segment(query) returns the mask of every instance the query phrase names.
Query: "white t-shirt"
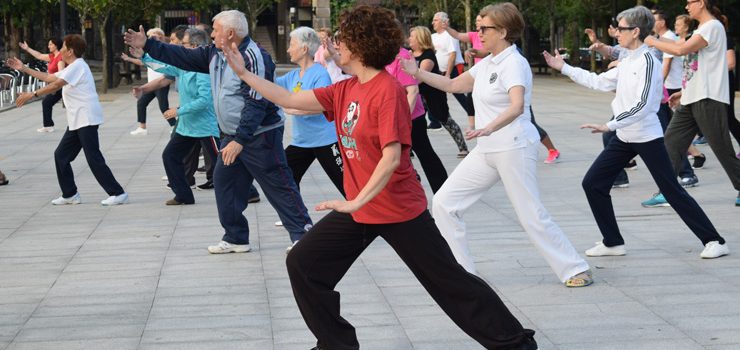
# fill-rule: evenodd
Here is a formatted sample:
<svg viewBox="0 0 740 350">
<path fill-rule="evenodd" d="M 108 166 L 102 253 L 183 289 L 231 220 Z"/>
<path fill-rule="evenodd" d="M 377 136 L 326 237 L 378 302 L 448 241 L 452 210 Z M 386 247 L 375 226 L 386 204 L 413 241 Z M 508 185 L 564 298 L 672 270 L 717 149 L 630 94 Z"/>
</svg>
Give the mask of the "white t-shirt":
<svg viewBox="0 0 740 350">
<path fill-rule="evenodd" d="M 508 93 L 510 89 L 516 86 L 524 86 L 524 112 L 509 124 L 485 137 L 478 137 L 477 146 L 482 152 L 500 152 L 525 147 L 531 144 L 539 142 L 539 135 L 531 120 L 530 110 L 532 87 L 532 73 L 528 62 L 517 50 L 515 44 L 495 56 L 489 55 L 471 68 L 468 72 L 475 80 L 472 95 L 476 112 L 474 124 L 478 127 L 483 127 L 499 117 L 499 115 L 512 104 Z"/>
<path fill-rule="evenodd" d="M 457 56 L 461 56 L 459 52 L 459 42 L 455 45 L 456 38 L 455 40 L 447 31 L 432 34 L 432 40 L 435 51 L 435 55 L 438 62 L 439 70 L 444 73 L 448 71 L 448 65 L 449 57 L 452 52 L 456 52 L 456 63 L 457 61 Z"/>
<path fill-rule="evenodd" d="M 668 89 L 681 89 L 682 82 L 683 56 L 675 56 L 667 53 L 663 53 L 663 59 L 672 58 L 668 74 L 669 75 L 665 78 L 664 85 Z M 660 37 L 673 41 L 677 41 L 678 37 L 672 31 L 668 30 Z"/>
<path fill-rule="evenodd" d="M 164 76 L 162 73 L 156 72 L 156 71 L 152 69 L 147 67 L 147 81 L 150 82 L 151 82 Z"/>
<path fill-rule="evenodd" d="M 726 56 L 727 47 L 725 30 L 720 21 L 713 19 L 701 25 L 692 34 L 699 35 L 707 42 L 708 46 L 701 49 L 697 52 L 688 54 L 685 58 L 687 68 L 684 74 L 685 84 L 680 103 L 686 105 L 708 98 L 720 102 L 729 104 L 729 80 Z"/>
<path fill-rule="evenodd" d="M 78 58 L 64 69 L 55 74 L 57 78 L 62 79 L 68 83 L 62 89 L 62 96 L 66 108 L 67 114 L 68 127 L 70 131 L 79 129 L 86 126 L 99 125 L 103 123 L 103 115 L 102 110 L 96 90 L 94 79 L 88 65 L 82 58 Z"/>
</svg>

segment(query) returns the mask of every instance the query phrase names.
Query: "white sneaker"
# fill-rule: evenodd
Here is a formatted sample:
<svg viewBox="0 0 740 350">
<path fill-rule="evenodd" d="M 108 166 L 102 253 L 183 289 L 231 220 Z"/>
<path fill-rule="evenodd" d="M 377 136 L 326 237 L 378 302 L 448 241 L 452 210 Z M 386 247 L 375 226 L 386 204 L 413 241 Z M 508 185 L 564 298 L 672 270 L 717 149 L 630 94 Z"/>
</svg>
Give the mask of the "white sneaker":
<svg viewBox="0 0 740 350">
<path fill-rule="evenodd" d="M 76 204 L 80 204 L 81 202 L 81 198 L 79 193 L 77 193 L 71 197 L 66 198 L 62 196 L 61 196 L 51 201 L 52 206 L 53 205 L 59 205 Z"/>
<path fill-rule="evenodd" d="M 706 259 L 711 259 L 720 257 L 729 254 L 729 250 L 726 244 L 719 244 L 718 241 L 709 241 L 705 246 L 704 250 L 701 252 L 700 257 Z"/>
<path fill-rule="evenodd" d="M 251 250 L 248 244 L 242 245 L 232 244 L 223 240 L 219 242 L 219 244 L 214 246 L 210 246 L 207 248 L 209 253 L 214 254 L 235 253 L 239 253 L 248 252 Z"/>
<path fill-rule="evenodd" d="M 168 179 L 167 175 L 165 175 L 161 177 L 161 180 L 164 181 L 168 181 Z"/>
<path fill-rule="evenodd" d="M 128 202 L 128 195 L 125 191 L 124 193 L 116 196 L 111 196 L 101 201 L 101 205 L 106 206 L 120 205 Z"/>
<path fill-rule="evenodd" d="M 273 224 L 276 226 L 280 227 L 284 226 L 282 222 L 283 221 L 277 221 Z"/>
<path fill-rule="evenodd" d="M 297 239 L 292 245 L 288 246 L 285 252 L 286 254 L 290 253 L 290 252 L 293 248 L 299 241 Z"/>
<path fill-rule="evenodd" d="M 55 131 L 53 130 L 55 130 L 53 126 L 49 127 L 44 127 L 37 129 L 37 132 L 42 133 L 50 133 Z"/>
<path fill-rule="evenodd" d="M 130 132 L 130 135 L 139 136 L 143 136 L 148 135 L 148 130 L 140 127 L 137 127 L 135 130 Z"/>
<path fill-rule="evenodd" d="M 626 254 L 626 249 L 625 251 L 624 245 L 621 245 L 610 247 L 605 246 L 602 242 L 596 242 L 596 246 L 593 247 L 585 251 L 586 255 L 591 257 L 606 256 L 622 256 Z"/>
</svg>

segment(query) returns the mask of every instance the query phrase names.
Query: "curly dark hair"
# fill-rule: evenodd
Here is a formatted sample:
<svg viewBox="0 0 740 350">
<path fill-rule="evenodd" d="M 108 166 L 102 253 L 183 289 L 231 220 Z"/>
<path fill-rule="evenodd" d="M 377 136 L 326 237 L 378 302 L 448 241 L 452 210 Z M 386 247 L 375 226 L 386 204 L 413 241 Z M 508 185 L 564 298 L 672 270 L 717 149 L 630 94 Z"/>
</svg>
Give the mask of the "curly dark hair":
<svg viewBox="0 0 740 350">
<path fill-rule="evenodd" d="M 375 6 L 361 5 L 343 12 L 340 17 L 339 29 L 341 33 L 339 40 L 366 66 L 382 70 L 387 65 L 392 63 L 404 41 L 404 37 L 401 28 L 395 23 L 395 14 L 390 10 Z"/>
</svg>

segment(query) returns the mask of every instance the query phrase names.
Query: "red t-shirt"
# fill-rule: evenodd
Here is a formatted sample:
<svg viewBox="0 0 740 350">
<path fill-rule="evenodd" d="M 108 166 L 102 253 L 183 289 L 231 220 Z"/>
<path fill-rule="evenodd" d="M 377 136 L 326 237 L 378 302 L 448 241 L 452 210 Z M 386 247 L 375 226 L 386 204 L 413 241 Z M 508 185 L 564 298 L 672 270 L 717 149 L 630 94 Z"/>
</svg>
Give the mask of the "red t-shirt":
<svg viewBox="0 0 740 350">
<path fill-rule="evenodd" d="M 58 72 L 59 71 L 58 67 L 58 63 L 62 60 L 62 58 L 61 54 L 53 55 L 55 54 L 49 53 L 50 61 L 47 67 L 47 71 L 49 74 L 53 74 Z"/>
<path fill-rule="evenodd" d="M 425 192 L 417 179 L 416 174 L 410 159 L 411 136 L 411 124 L 410 113 L 405 91 L 391 75 L 383 70 L 363 85 L 354 77 L 323 88 L 313 89 L 314 94 L 325 110 L 327 119 L 334 122 L 344 163 L 344 187 L 348 200 L 354 199 L 367 183 L 382 157 L 382 149 L 390 143 L 399 142 L 402 147 L 400 165 L 395 170 L 385 188 L 375 197 L 352 215 L 356 222 L 370 224 L 381 224 L 405 222 L 418 217 L 427 207 Z"/>
</svg>

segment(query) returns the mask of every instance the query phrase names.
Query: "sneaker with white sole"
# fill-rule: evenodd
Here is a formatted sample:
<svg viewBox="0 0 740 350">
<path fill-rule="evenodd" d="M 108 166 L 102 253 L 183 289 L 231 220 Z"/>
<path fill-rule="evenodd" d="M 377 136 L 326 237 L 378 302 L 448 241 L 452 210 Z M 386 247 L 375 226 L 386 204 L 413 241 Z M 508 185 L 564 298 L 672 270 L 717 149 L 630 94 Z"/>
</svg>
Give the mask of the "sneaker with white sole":
<svg viewBox="0 0 740 350">
<path fill-rule="evenodd" d="M 72 204 L 72 205 L 81 203 L 81 198 L 79 193 L 76 193 L 76 194 L 70 197 L 66 198 L 62 196 L 59 197 L 51 201 L 52 206 L 53 205 L 65 205 Z"/>
<path fill-rule="evenodd" d="M 140 127 L 137 127 L 136 129 L 130 132 L 130 135 L 137 136 L 144 136 L 148 135 L 148 130 Z"/>
<path fill-rule="evenodd" d="M 680 183 L 682 187 L 687 188 L 695 187 L 699 185 L 699 181 L 697 176 L 693 175 L 695 176 L 685 177 L 687 178 L 681 178 Z"/>
<path fill-rule="evenodd" d="M 282 227 L 283 225 L 282 221 L 276 221 L 274 224 L 275 226 Z"/>
<path fill-rule="evenodd" d="M 704 250 L 700 253 L 700 257 L 704 259 L 712 259 L 720 257 L 729 254 L 729 250 L 726 244 L 721 244 L 717 241 L 709 241 L 705 246 Z"/>
<path fill-rule="evenodd" d="M 242 253 L 251 251 L 249 244 L 242 245 L 232 244 L 228 242 L 222 240 L 218 244 L 214 246 L 210 246 L 207 248 L 209 253 L 213 254 L 236 253 Z"/>
<path fill-rule="evenodd" d="M 37 129 L 37 132 L 42 133 L 50 133 L 55 131 L 54 127 L 52 126 L 50 127 L 44 127 Z"/>
<path fill-rule="evenodd" d="M 622 256 L 626 254 L 626 250 L 624 245 L 620 245 L 611 247 L 604 246 L 603 242 L 596 242 L 595 246 L 585 251 L 586 255 L 591 257 L 608 256 Z"/>
<path fill-rule="evenodd" d="M 654 196 L 649 199 L 642 202 L 641 203 L 642 206 L 646 208 L 663 207 L 669 207 L 671 206 L 667 201 L 663 195 L 662 193 L 656 193 Z"/>
<path fill-rule="evenodd" d="M 128 195 L 125 191 L 124 193 L 115 196 L 111 196 L 101 201 L 101 205 L 106 206 L 120 205 L 128 202 Z"/>
</svg>

